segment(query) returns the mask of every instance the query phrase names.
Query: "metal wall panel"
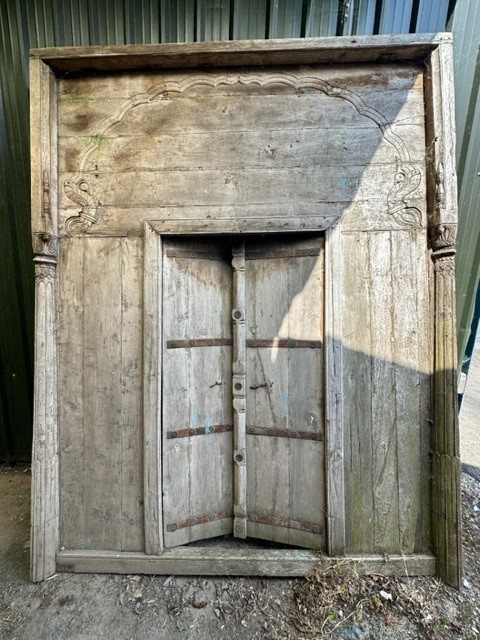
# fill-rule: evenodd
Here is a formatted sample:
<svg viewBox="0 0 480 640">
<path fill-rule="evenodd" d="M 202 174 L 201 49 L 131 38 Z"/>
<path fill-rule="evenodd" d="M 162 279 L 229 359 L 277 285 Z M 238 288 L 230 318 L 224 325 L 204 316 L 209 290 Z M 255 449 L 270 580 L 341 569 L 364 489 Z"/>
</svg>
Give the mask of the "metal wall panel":
<svg viewBox="0 0 480 640">
<path fill-rule="evenodd" d="M 412 30 L 445 30 L 445 21 L 453 0 L 4 0 L 0 5 L 0 247 L 3 263 L 0 291 L 3 303 L 0 308 L 0 458 L 26 459 L 30 456 L 32 377 L 33 303 L 33 269 L 31 261 L 29 221 L 28 48 L 50 46 L 146 43 L 261 38 L 305 37 L 313 36 L 405 32 Z M 462 178 L 466 185 L 462 190 L 462 226 L 459 260 L 460 285 L 459 312 L 466 333 L 480 257 L 474 250 L 472 235 L 464 232 L 477 222 L 473 203 L 478 194 L 478 180 L 473 180 L 475 150 L 466 142 Z M 460 132 L 471 131 L 480 116 L 471 105 L 474 70 L 474 50 L 478 44 L 470 45 L 479 13 L 476 0 L 464 0 L 453 27 L 460 34 L 456 48 L 465 65 L 457 79 Z M 467 270 L 473 266 L 476 276 L 467 278 Z"/>
<path fill-rule="evenodd" d="M 458 0 L 452 22 L 452 28 L 454 33 L 457 148 L 459 191 L 459 218 L 457 264 L 457 309 L 459 356 L 461 365 L 470 333 L 480 273 L 480 77 L 480 3 L 474 0 Z"/>
</svg>

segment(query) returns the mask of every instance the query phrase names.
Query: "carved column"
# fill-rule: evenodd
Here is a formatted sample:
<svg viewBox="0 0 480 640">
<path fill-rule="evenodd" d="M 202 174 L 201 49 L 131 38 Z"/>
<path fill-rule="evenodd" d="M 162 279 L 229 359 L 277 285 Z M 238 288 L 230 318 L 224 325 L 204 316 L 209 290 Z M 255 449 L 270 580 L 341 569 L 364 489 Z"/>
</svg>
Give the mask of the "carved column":
<svg viewBox="0 0 480 640">
<path fill-rule="evenodd" d="M 35 268 L 35 354 L 34 411 L 32 465 L 31 558 L 31 577 L 33 581 L 40 581 L 55 573 L 55 558 L 58 547 L 59 515 L 58 494 L 57 371 L 56 318 L 56 238 L 46 233 L 34 234 Z"/>
<path fill-rule="evenodd" d="M 457 367 L 455 299 L 455 225 L 440 224 L 433 228 L 431 233 L 432 257 L 434 264 L 434 311 L 435 315 L 434 344 L 434 424 L 432 441 L 433 505 L 433 521 L 434 541 L 437 560 L 437 572 L 446 582 L 454 586 L 461 586 L 461 499 L 459 445 L 457 402 Z"/>
</svg>

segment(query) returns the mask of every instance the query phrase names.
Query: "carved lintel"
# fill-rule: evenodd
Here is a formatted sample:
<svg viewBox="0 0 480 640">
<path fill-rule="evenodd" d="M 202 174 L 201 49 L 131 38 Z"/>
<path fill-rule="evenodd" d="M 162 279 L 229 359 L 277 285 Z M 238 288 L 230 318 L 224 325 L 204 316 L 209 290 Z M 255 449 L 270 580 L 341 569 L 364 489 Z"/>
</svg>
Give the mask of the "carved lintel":
<svg viewBox="0 0 480 640">
<path fill-rule="evenodd" d="M 50 233 L 49 233 L 43 231 L 33 232 L 32 242 L 33 250 L 35 256 L 46 256 L 57 257 L 58 253 L 58 237 Z"/>
<path fill-rule="evenodd" d="M 313 89 L 333 98 L 343 100 L 351 104 L 357 113 L 375 123 L 382 133 L 385 140 L 396 152 L 396 171 L 387 198 L 387 212 L 399 224 L 417 228 L 422 226 L 422 213 L 419 208 L 412 205 L 408 200 L 421 184 L 421 173 L 411 160 L 408 148 L 404 140 L 395 132 L 385 116 L 376 109 L 366 104 L 360 95 L 345 87 L 335 86 L 317 76 L 299 76 L 286 72 L 278 72 L 267 75 L 252 72 L 249 68 L 240 72 L 236 70 L 218 74 L 198 73 L 181 81 L 167 80 L 143 93 L 133 95 L 120 104 L 113 113 L 102 120 L 96 128 L 96 134 L 79 155 L 78 173 L 86 171 L 91 157 L 98 149 L 101 139 L 111 127 L 118 125 L 131 110 L 161 100 L 170 99 L 170 94 L 181 94 L 198 85 L 216 87 L 238 84 L 262 87 L 279 84 L 290 87 L 297 93 L 302 93 L 304 89 Z M 68 218 L 65 224 L 66 233 L 71 236 L 81 233 L 86 233 L 99 219 L 98 208 L 100 204 L 90 191 L 90 186 L 82 175 L 76 175 L 70 180 L 66 180 L 63 185 L 65 193 L 70 200 L 81 207 L 77 214 Z M 234 249 L 234 269 L 241 264 Z"/>
<path fill-rule="evenodd" d="M 455 253 L 456 231 L 456 225 L 439 224 L 430 228 L 430 242 L 433 253 L 432 257 L 435 261 L 442 257 L 456 254 Z"/>
</svg>

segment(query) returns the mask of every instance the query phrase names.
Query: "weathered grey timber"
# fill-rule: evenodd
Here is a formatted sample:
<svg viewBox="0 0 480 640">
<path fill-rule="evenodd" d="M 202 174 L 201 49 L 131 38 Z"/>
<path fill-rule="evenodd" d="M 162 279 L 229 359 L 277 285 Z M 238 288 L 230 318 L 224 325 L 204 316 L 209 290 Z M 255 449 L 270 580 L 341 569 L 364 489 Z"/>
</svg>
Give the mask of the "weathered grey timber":
<svg viewBox="0 0 480 640">
<path fill-rule="evenodd" d="M 451 90 L 450 35 L 433 35 L 51 50 L 32 52 L 32 227 L 37 274 L 37 359 L 32 536 L 32 578 L 39 581 L 58 569 L 73 570 L 300 575 L 311 570 L 318 558 L 312 550 L 241 551 L 189 547 L 190 542 L 225 534 L 262 538 L 354 559 L 362 571 L 379 570 L 383 554 L 393 559 L 389 572 L 436 572 L 454 586 L 460 584 L 458 454 L 454 375 L 453 248 L 456 214 Z"/>
</svg>

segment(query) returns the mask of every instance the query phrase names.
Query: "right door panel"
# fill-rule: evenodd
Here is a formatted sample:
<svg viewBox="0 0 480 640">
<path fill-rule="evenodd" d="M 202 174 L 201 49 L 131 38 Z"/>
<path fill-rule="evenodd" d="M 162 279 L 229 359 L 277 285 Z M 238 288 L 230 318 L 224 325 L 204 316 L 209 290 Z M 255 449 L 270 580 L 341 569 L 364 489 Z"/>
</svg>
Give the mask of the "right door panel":
<svg viewBox="0 0 480 640">
<path fill-rule="evenodd" d="M 320 236 L 304 238 L 282 236 L 271 239 L 249 240 L 246 245 L 246 343 L 247 349 L 246 394 L 248 536 L 304 547 L 322 549 L 325 543 L 324 448 L 324 402 L 323 391 L 324 350 L 324 239 Z"/>
</svg>

